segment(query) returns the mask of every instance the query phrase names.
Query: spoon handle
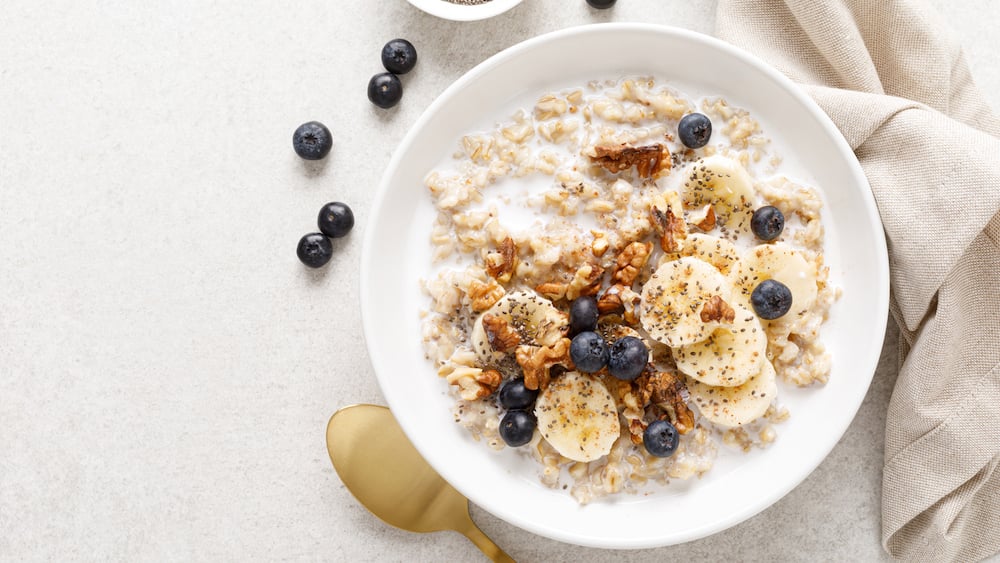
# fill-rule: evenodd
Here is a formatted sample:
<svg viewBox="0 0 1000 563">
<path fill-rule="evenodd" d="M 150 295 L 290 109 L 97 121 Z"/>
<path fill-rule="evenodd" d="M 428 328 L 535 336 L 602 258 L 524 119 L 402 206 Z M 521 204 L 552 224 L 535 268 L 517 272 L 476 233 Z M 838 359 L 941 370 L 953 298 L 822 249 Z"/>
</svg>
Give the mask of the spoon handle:
<svg viewBox="0 0 1000 563">
<path fill-rule="evenodd" d="M 515 560 L 508 555 L 477 527 L 470 519 L 467 526 L 460 532 L 464 535 L 471 541 L 488 557 L 494 562 L 503 563 L 516 563 Z"/>
</svg>

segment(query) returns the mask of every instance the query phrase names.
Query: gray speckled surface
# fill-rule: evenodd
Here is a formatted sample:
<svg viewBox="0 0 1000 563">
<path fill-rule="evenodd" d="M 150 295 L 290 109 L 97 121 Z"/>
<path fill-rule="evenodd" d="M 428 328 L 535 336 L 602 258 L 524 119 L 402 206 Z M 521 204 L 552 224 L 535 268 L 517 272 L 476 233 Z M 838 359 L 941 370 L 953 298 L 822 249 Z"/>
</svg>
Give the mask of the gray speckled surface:
<svg viewBox="0 0 1000 563">
<path fill-rule="evenodd" d="M 467 69 L 505 47 L 548 30 L 607 20 L 666 23 L 710 33 L 715 2 L 623 0 L 611 11 L 594 12 L 581 0 L 529 0 L 496 20 L 463 24 L 436 20 L 400 0 L 276 3 L 260 1 L 131 3 L 7 0 L 0 22 L 0 405 L 0 559 L 225 560 L 478 560 L 478 552 L 458 534 L 415 535 L 384 526 L 353 501 L 331 468 L 322 440 L 330 413 L 348 403 L 381 401 L 358 325 L 357 274 L 361 237 L 375 184 L 395 145 L 432 99 Z M 718 560 L 879 559 L 880 475 L 885 409 L 895 379 L 896 348 L 888 343 L 868 397 L 844 439 L 810 478 L 774 506 L 737 527 L 703 540 L 664 549 L 614 553 L 560 544 L 519 530 L 473 506 L 475 521 L 516 558 L 527 561 L 587 561 Z M 1000 101 L 1000 72 L 992 63 L 1000 5 L 989 1 L 935 2 L 965 41 L 977 79 L 993 103 Z M 351 203 L 360 221 L 357 233 L 335 244 L 338 255 L 324 273 L 306 273 L 293 255 L 297 237 L 313 228 L 317 207 L 333 198 Z M 405 35 L 420 49 L 420 64 L 404 81 L 406 93 L 401 106 L 389 113 L 373 110 L 363 92 L 384 40 Z M 293 127 L 311 118 L 327 122 L 337 138 L 326 164 L 306 167 L 287 147 Z"/>
</svg>

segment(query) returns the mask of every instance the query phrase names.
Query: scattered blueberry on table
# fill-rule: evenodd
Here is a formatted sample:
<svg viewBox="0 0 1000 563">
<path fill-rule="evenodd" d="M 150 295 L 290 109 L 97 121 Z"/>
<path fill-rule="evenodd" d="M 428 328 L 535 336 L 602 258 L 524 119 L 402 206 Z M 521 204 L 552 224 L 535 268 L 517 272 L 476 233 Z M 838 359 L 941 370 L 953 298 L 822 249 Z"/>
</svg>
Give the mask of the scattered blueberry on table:
<svg viewBox="0 0 1000 563">
<path fill-rule="evenodd" d="M 332 147 L 332 135 L 329 129 L 322 123 L 315 121 L 310 121 L 299 126 L 293 134 L 293 147 L 296 153 L 302 158 L 306 160 L 319 160 L 325 158 L 329 153 Z"/>
<path fill-rule="evenodd" d="M 597 299 L 594 295 L 577 297 L 571 304 L 569 315 L 569 334 L 571 337 L 583 332 L 596 330 L 599 314 Z"/>
<path fill-rule="evenodd" d="M 511 410 L 521 410 L 530 408 L 534 403 L 538 395 L 538 390 L 530 390 L 525 386 L 523 376 L 505 381 L 498 391 L 498 398 L 501 405 L 505 408 Z"/>
<path fill-rule="evenodd" d="M 774 320 L 787 314 L 791 307 L 793 299 L 790 289 L 784 284 L 774 279 L 767 279 L 755 287 L 751 294 L 751 305 L 758 316 L 766 320 Z"/>
<path fill-rule="evenodd" d="M 643 443 L 648 453 L 653 456 L 658 457 L 669 457 L 676 451 L 679 441 L 679 435 L 675 427 L 668 420 L 655 420 L 649 424 L 643 433 Z"/>
<path fill-rule="evenodd" d="M 580 371 L 587 373 L 596 373 L 608 364 L 609 356 L 609 351 L 603 336 L 593 331 L 586 331 L 578 334 L 572 339 L 570 347 L 570 356 L 576 368 Z"/>
<path fill-rule="evenodd" d="M 327 236 L 333 238 L 339 238 L 347 235 L 353 228 L 355 221 L 353 213 L 349 206 L 340 202 L 330 202 L 323 206 L 319 212 L 318 221 L 318 226 L 321 232 Z"/>
<path fill-rule="evenodd" d="M 606 9 L 610 8 L 614 6 L 617 0 L 587 0 L 587 2 L 592 8 L 599 9 Z"/>
<path fill-rule="evenodd" d="M 369 100 L 375 105 L 381 108 L 386 109 L 391 108 L 398 104 L 402 96 L 402 85 L 399 78 L 394 73 L 384 72 L 373 76 L 369 83 L 367 92 Z"/>
<path fill-rule="evenodd" d="M 647 365 L 649 354 L 648 349 L 641 339 L 633 336 L 626 336 L 614 342 L 610 347 L 608 361 L 608 370 L 611 375 L 621 380 L 630 381 L 636 379 L 643 371 Z"/>
<path fill-rule="evenodd" d="M 712 126 L 710 118 L 703 114 L 699 113 L 690 113 L 681 118 L 678 128 L 678 136 L 683 145 L 691 149 L 696 149 L 704 147 L 709 142 L 712 132 Z"/>
<path fill-rule="evenodd" d="M 784 214 L 777 208 L 773 206 L 764 206 L 755 211 L 751 219 L 751 230 L 758 238 L 764 241 L 771 241 L 776 239 L 781 235 L 785 222 Z"/>
<path fill-rule="evenodd" d="M 502 417 L 499 427 L 499 433 L 501 437 L 508 446 L 515 447 L 521 446 L 530 442 L 537 424 L 535 417 L 529 412 L 522 410 L 510 410 Z"/>
<path fill-rule="evenodd" d="M 331 242 L 323 233 L 311 233 L 302 237 L 298 243 L 297 254 L 301 262 L 305 265 L 311 268 L 320 268 L 329 262 L 332 257 L 333 251 Z"/>
<path fill-rule="evenodd" d="M 405 74 L 412 70 L 416 64 L 417 60 L 417 53 L 415 48 L 412 43 L 405 39 L 397 38 L 386 43 L 382 50 L 381 55 L 382 63 L 386 70 L 396 75 Z"/>
</svg>

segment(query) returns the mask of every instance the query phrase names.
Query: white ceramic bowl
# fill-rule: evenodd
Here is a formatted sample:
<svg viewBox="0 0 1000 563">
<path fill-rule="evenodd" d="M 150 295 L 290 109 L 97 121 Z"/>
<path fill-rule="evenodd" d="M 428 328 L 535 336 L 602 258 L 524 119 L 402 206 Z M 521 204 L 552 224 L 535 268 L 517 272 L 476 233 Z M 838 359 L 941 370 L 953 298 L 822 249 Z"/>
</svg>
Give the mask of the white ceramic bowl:
<svg viewBox="0 0 1000 563">
<path fill-rule="evenodd" d="M 828 117 L 784 76 L 746 53 L 720 41 L 692 32 L 654 25 L 604 24 L 566 29 L 521 43 L 483 62 L 447 89 L 427 110 L 400 145 L 384 174 L 366 230 L 361 267 L 361 293 L 364 330 L 370 355 L 386 400 L 413 444 L 442 476 L 479 506 L 524 529 L 570 543 L 609 548 L 635 548 L 668 545 L 699 538 L 736 524 L 773 504 L 816 468 L 843 435 L 864 398 L 880 354 L 888 308 L 888 261 L 881 223 L 865 178 L 848 145 Z M 781 386 L 778 396 L 792 413 L 791 419 L 777 427 L 778 440 L 767 449 L 746 454 L 721 451 L 717 465 L 701 479 L 674 483 L 643 496 L 621 495 L 580 507 L 565 490 L 550 490 L 538 483 L 536 462 L 510 449 L 498 453 L 475 441 L 452 418 L 453 400 L 421 349 L 418 311 L 429 306 L 417 280 L 429 272 L 429 230 L 436 213 L 422 181 L 431 168 L 455 151 L 461 135 L 509 116 L 516 104 L 529 105 L 543 93 L 596 79 L 654 75 L 662 83 L 678 84 L 682 91 L 720 94 L 757 117 L 790 166 L 794 165 L 825 190 L 826 257 L 833 282 L 844 290 L 822 332 L 834 361 L 828 385 L 804 389 Z"/>
<path fill-rule="evenodd" d="M 443 0 L 407 0 L 414 6 L 428 13 L 441 18 L 458 21 L 469 21 L 485 19 L 501 14 L 520 4 L 522 0 L 492 0 L 483 4 L 469 5 L 457 4 Z"/>
</svg>

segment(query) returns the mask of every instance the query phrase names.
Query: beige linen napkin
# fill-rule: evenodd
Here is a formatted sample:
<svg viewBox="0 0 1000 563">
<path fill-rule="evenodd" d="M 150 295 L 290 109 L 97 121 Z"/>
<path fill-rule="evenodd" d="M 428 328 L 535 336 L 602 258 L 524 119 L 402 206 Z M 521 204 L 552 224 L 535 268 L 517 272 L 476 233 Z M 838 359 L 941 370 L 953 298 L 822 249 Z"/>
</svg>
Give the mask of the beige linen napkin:
<svg viewBox="0 0 1000 563">
<path fill-rule="evenodd" d="M 889 244 L 893 316 L 900 327 L 902 364 L 888 411 L 882 501 L 882 545 L 894 556 L 925 561 L 981 559 L 1000 550 L 1000 233 L 1000 123 L 976 91 L 960 48 L 943 24 L 943 17 L 916 0 L 719 0 L 717 36 L 757 54 L 802 85 L 833 119 L 857 154 L 875 195 Z"/>
</svg>

